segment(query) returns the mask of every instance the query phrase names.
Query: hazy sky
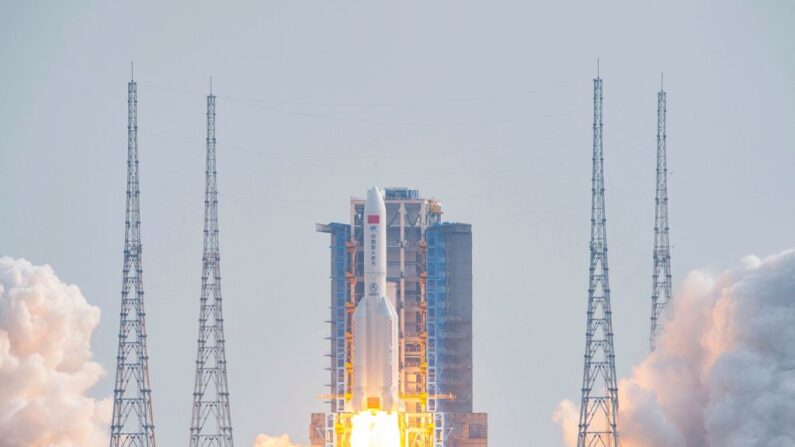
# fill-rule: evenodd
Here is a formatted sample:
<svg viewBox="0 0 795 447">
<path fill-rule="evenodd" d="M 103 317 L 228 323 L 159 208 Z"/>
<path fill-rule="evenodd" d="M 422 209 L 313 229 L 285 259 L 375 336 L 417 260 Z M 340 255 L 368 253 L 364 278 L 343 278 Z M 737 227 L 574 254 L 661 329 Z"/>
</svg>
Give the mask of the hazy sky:
<svg viewBox="0 0 795 447">
<path fill-rule="evenodd" d="M 315 222 L 347 221 L 350 195 L 363 196 L 368 186 L 410 186 L 443 201 L 445 220 L 472 222 L 474 235 L 475 349 L 475 409 L 488 412 L 490 445 L 561 446 L 560 431 L 550 417 L 561 398 L 580 399 L 585 322 L 590 192 L 592 77 L 599 56 L 603 80 L 608 233 L 618 373 L 624 377 L 647 350 L 653 219 L 656 93 L 663 70 L 669 102 L 670 208 L 675 284 L 693 267 L 723 268 L 749 253 L 768 254 L 795 245 L 795 211 L 790 193 L 795 189 L 795 4 L 790 1 L 616 1 L 569 3 L 550 1 L 399 1 L 282 1 L 258 2 L 3 2 L 0 30 L 0 254 L 51 264 L 62 280 L 77 284 L 104 315 L 92 341 L 95 355 L 110 373 L 92 392 L 97 396 L 112 395 L 121 282 L 126 156 L 126 88 L 132 59 L 138 84 L 145 287 L 157 436 L 161 446 L 187 443 L 191 408 L 202 246 L 205 98 L 212 73 L 217 105 L 222 270 L 233 424 L 238 445 L 247 446 L 257 433 L 286 433 L 306 443 L 309 413 L 326 409 L 318 395 L 327 391 L 328 236 L 314 232 Z"/>
</svg>

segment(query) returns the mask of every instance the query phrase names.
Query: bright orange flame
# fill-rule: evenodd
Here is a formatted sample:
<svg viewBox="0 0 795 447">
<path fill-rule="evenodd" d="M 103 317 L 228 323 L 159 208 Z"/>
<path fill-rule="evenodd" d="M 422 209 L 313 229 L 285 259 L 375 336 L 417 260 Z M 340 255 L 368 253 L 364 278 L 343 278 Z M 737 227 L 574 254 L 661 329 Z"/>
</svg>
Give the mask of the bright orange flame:
<svg viewBox="0 0 795 447">
<path fill-rule="evenodd" d="M 400 434 L 397 413 L 388 413 L 384 411 L 362 411 L 352 416 L 351 447 L 400 447 Z"/>
</svg>

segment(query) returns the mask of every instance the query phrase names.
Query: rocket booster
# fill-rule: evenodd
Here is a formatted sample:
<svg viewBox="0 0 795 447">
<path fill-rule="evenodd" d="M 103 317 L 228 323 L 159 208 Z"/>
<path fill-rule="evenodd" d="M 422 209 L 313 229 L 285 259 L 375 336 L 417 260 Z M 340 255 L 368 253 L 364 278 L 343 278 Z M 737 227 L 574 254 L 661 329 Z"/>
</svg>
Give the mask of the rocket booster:
<svg viewBox="0 0 795 447">
<path fill-rule="evenodd" d="M 364 294 L 353 312 L 353 353 L 354 367 L 352 405 L 353 411 L 378 410 L 390 412 L 398 411 L 399 406 L 398 379 L 398 317 L 392 302 L 388 299 L 386 283 L 387 268 L 386 210 L 382 194 L 376 187 L 367 191 L 367 201 L 364 209 L 363 232 Z"/>
</svg>

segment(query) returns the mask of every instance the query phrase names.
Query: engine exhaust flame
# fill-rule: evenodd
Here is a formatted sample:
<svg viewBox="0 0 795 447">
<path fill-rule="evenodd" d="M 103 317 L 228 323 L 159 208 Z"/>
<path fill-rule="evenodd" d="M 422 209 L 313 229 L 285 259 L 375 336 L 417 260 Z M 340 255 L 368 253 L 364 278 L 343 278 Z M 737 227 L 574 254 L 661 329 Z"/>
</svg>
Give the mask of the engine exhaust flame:
<svg viewBox="0 0 795 447">
<path fill-rule="evenodd" d="M 351 447 L 400 447 L 400 433 L 398 421 L 398 414 L 394 412 L 388 413 L 384 411 L 362 411 L 352 416 Z"/>
</svg>

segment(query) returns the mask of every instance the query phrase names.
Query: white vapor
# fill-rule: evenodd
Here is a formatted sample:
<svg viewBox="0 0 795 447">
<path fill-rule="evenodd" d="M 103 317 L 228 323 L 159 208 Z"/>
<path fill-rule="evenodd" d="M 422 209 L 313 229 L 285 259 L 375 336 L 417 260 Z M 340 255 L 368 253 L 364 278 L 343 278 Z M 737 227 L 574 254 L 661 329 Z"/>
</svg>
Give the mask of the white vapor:
<svg viewBox="0 0 795 447">
<path fill-rule="evenodd" d="M 647 356 L 619 386 L 619 427 L 622 447 L 795 447 L 795 251 L 787 251 L 763 259 L 752 257 L 745 258 L 740 266 L 715 277 L 699 270 L 690 273 L 666 323 L 655 352 Z M 578 408 L 569 402 L 561 404 L 554 417 L 563 427 L 567 445 L 576 445 Z"/>
<path fill-rule="evenodd" d="M 283 434 L 279 436 L 273 437 L 265 434 L 261 434 L 256 437 L 254 442 L 252 443 L 252 447 L 303 447 L 298 444 L 292 442 L 287 434 Z"/>
<path fill-rule="evenodd" d="M 110 420 L 111 400 L 97 400 L 87 396 L 86 392 L 105 374 L 103 368 L 93 360 L 90 348 L 90 337 L 100 318 L 100 309 L 89 304 L 76 286 L 63 283 L 49 266 L 34 266 L 26 260 L 1 257 L 0 262 L 0 447 L 90 447 L 107 445 L 106 431 Z"/>
</svg>

